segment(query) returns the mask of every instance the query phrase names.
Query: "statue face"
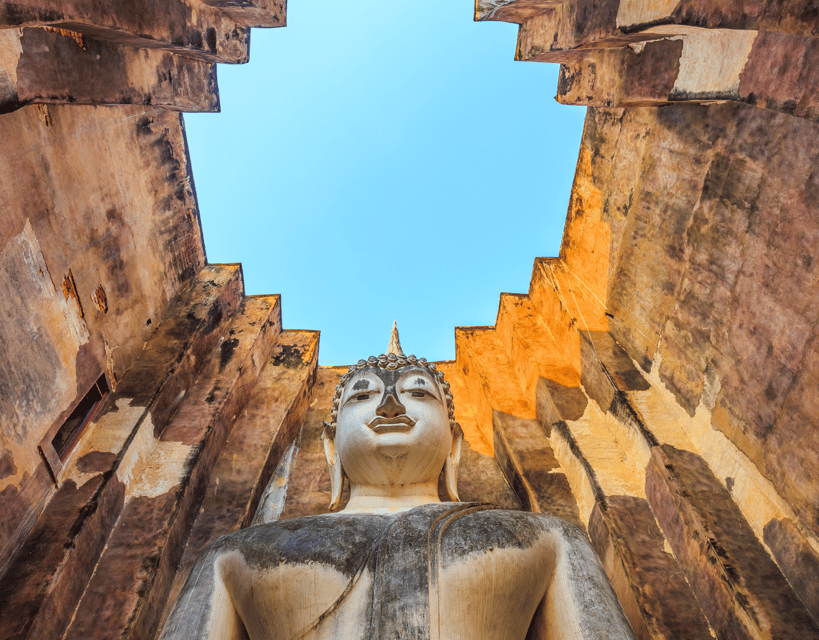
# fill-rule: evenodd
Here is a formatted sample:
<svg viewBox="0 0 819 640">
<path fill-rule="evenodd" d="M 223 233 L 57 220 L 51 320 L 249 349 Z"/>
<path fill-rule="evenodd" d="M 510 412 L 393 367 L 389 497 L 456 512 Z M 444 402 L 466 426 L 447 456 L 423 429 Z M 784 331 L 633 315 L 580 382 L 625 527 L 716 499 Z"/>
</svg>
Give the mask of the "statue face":
<svg viewBox="0 0 819 640">
<path fill-rule="evenodd" d="M 452 444 L 446 401 L 436 380 L 426 368 L 419 366 L 408 366 L 393 371 L 372 367 L 365 368 L 348 381 L 340 401 L 335 442 L 344 470 L 352 483 L 376 486 L 395 486 L 435 480 L 442 470 Z"/>
</svg>

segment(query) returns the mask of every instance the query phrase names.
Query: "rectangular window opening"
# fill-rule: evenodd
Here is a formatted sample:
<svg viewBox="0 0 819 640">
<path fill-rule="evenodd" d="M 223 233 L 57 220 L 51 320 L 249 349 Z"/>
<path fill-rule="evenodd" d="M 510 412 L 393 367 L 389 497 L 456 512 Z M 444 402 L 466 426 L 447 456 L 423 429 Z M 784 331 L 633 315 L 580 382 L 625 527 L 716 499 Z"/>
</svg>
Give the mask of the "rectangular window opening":
<svg viewBox="0 0 819 640">
<path fill-rule="evenodd" d="M 70 415 L 51 440 L 51 444 L 60 461 L 64 460 L 71 451 L 84 430 L 92 420 L 102 400 L 109 391 L 109 387 L 103 374 L 80 401 Z"/>
</svg>

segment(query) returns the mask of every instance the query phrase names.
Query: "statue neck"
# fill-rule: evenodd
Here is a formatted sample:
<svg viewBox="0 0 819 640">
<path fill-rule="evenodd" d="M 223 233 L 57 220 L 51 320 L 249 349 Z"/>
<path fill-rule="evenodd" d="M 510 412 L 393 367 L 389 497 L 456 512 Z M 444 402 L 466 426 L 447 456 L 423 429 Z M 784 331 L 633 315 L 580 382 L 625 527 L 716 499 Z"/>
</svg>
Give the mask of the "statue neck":
<svg viewBox="0 0 819 640">
<path fill-rule="evenodd" d="M 352 485 L 348 503 L 341 513 L 354 513 L 367 512 L 388 513 L 405 511 L 422 505 L 440 502 L 437 480 L 428 482 L 410 485 L 394 486 L 380 486 Z"/>
</svg>

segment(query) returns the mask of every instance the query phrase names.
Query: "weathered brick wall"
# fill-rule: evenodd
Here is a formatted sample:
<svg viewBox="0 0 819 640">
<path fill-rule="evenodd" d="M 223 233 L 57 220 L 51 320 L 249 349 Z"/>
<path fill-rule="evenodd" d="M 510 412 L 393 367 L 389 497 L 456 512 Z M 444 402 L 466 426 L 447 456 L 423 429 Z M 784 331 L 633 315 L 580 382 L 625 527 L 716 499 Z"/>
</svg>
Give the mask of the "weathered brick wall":
<svg viewBox="0 0 819 640">
<path fill-rule="evenodd" d="M 140 458 L 147 456 L 219 340 L 234 344 L 221 333 L 244 299 L 240 267 L 207 268 L 182 118 L 176 111 L 218 111 L 215 63 L 247 62 L 250 27 L 284 26 L 286 9 L 280 0 L 241 3 L 179 0 L 163 2 L 99 3 L 11 0 L 0 2 L 0 315 L 0 571 L 3 577 L 0 636 L 61 635 L 113 526 L 128 501 L 131 476 Z M 37 449 L 42 439 L 49 440 L 100 375 L 114 392 L 69 456 L 49 467 Z M 152 616 L 138 612 L 135 624 L 151 624 Z M 207 478 L 207 465 L 190 467 Z M 255 355 L 260 368 L 269 353 Z M 262 341 L 262 352 L 273 347 Z"/>
<path fill-rule="evenodd" d="M 502 294 L 496 327 L 456 330 L 457 369 L 466 382 L 456 405 L 473 419 L 481 440 L 495 440 L 495 455 L 524 504 L 540 493 L 536 509 L 563 515 L 574 505 L 603 559 L 636 632 L 646 638 L 709 637 L 709 624 L 719 637 L 814 637 L 819 607 L 813 578 L 819 563 L 816 473 L 819 411 L 816 404 L 817 300 L 815 249 L 819 225 L 816 166 L 819 159 L 819 125 L 804 119 L 737 103 L 589 110 L 560 258 L 536 261 L 529 295 Z"/>
<path fill-rule="evenodd" d="M 216 63 L 244 63 L 249 59 L 250 27 L 283 27 L 286 21 L 285 0 L 254 0 L 238 3 L 227 0 L 182 0 L 99 2 L 40 0 L 3 0 L 0 8 L 0 114 L 30 104 L 150 105 L 181 111 L 219 111 L 219 103 L 216 79 Z"/>
<path fill-rule="evenodd" d="M 30 107 L 0 117 L 0 209 L 3 213 L 0 223 L 0 299 L 3 303 L 0 343 L 0 542 L 3 566 L 19 530 L 26 530 L 53 484 L 37 449 L 40 440 L 66 419 L 77 402 L 103 373 L 113 387 L 135 360 L 174 296 L 204 266 L 205 258 L 181 117 L 170 112 L 137 108 L 51 107 L 46 110 Z"/>
</svg>

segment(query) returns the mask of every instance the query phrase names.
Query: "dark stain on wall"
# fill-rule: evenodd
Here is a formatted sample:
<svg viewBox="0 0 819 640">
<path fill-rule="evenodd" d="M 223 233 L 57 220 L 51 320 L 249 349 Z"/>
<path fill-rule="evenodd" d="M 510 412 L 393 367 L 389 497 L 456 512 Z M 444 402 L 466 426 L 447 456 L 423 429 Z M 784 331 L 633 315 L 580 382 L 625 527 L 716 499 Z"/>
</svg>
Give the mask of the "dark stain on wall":
<svg viewBox="0 0 819 640">
<path fill-rule="evenodd" d="M 2 454 L 0 454 L 0 479 L 2 479 L 16 475 L 17 471 L 17 468 L 14 462 L 12 453 L 7 449 L 3 449 Z"/>
<path fill-rule="evenodd" d="M 128 227 L 123 214 L 118 208 L 112 207 L 106 211 L 106 226 L 101 234 L 95 230 L 91 230 L 90 243 L 100 264 L 106 265 L 107 273 L 106 285 L 114 298 L 125 299 L 132 295 L 128 269 L 122 255 L 123 246 L 132 240 L 133 233 Z M 115 304 L 119 315 L 128 310 L 120 310 L 120 305 Z"/>
<path fill-rule="evenodd" d="M 302 349 L 296 345 L 280 345 L 276 347 L 276 352 L 271 360 L 271 364 L 275 366 L 283 366 L 292 369 L 300 367 L 307 364 L 304 359 L 304 353 Z"/>
<path fill-rule="evenodd" d="M 219 370 L 222 372 L 231 359 L 236 348 L 239 344 L 239 340 L 236 338 L 228 338 L 223 341 L 220 346 L 220 363 Z"/>
<path fill-rule="evenodd" d="M 77 381 L 76 389 L 77 399 L 82 398 L 88 391 L 91 385 L 98 379 L 102 372 L 102 369 L 95 353 L 98 346 L 90 341 L 80 346 L 78 350 L 75 359 L 76 383 Z"/>
<path fill-rule="evenodd" d="M 56 22 L 63 17 L 61 13 L 53 9 L 35 6 L 28 3 L 18 2 L 5 2 L 0 9 L 0 23 L 5 24 L 22 24 L 28 22 L 41 22 L 43 23 Z"/>
<path fill-rule="evenodd" d="M 25 368 L 18 366 L 15 358 L 11 357 L 0 339 L 0 389 L 4 389 L 1 395 L 8 399 L 0 401 L 5 415 L 16 419 L 10 419 L 14 436 L 21 442 L 25 440 L 29 434 L 27 421 L 22 416 L 39 415 L 50 399 L 42 397 L 43 380 L 53 380 L 54 376 L 63 372 L 62 363 L 44 326 L 32 335 L 28 346 L 30 355 Z M 22 414 L 17 412 L 23 408 Z M 25 312 L 24 308 L 18 310 Z"/>
<path fill-rule="evenodd" d="M 671 93 L 679 72 L 679 61 L 684 45 L 683 40 L 663 41 L 645 43 L 643 51 L 638 54 L 627 48 L 627 54 L 625 74 L 625 83 L 626 99 L 664 99 Z"/>
<path fill-rule="evenodd" d="M 585 393 L 578 387 L 569 387 L 547 379 L 541 378 L 555 407 L 563 420 L 577 420 L 581 418 L 585 412 L 588 403 L 588 399 Z"/>
<path fill-rule="evenodd" d="M 118 455 L 112 452 L 105 452 L 93 451 L 79 458 L 76 463 L 78 470 L 84 473 L 97 473 L 104 472 L 111 469 Z"/>
<path fill-rule="evenodd" d="M 773 553 L 775 559 L 786 575 L 791 585 L 815 621 L 819 622 L 819 558 L 819 554 L 806 542 L 804 537 L 793 522 L 785 518 L 778 520 L 772 520 L 764 526 L 764 540 Z"/>
<path fill-rule="evenodd" d="M 23 497 L 21 487 L 25 487 L 31 479 L 28 473 L 24 472 L 19 482 L 19 486 L 11 484 L 4 488 L 0 493 L 0 543 L 5 547 L 8 541 L 12 540 L 21 520 L 25 517 L 30 505 Z"/>
<path fill-rule="evenodd" d="M 142 115 L 137 119 L 135 124 L 137 136 L 140 137 L 152 134 L 151 126 L 153 122 L 153 118 L 149 115 Z"/>
<path fill-rule="evenodd" d="M 201 331 L 204 333 L 209 333 L 215 330 L 222 320 L 223 316 L 223 311 L 220 303 L 209 308 L 208 312 L 204 320 L 204 323 Z"/>
</svg>

